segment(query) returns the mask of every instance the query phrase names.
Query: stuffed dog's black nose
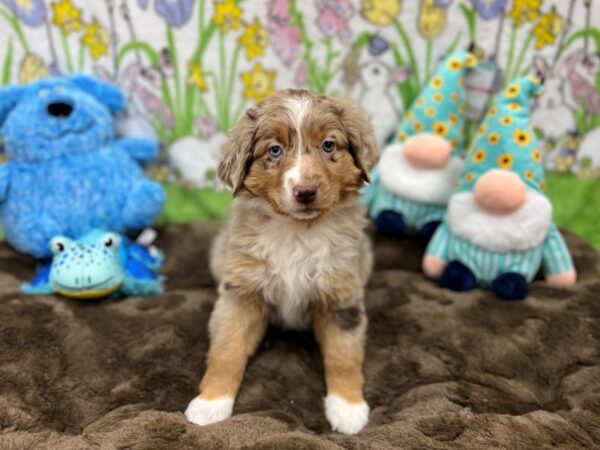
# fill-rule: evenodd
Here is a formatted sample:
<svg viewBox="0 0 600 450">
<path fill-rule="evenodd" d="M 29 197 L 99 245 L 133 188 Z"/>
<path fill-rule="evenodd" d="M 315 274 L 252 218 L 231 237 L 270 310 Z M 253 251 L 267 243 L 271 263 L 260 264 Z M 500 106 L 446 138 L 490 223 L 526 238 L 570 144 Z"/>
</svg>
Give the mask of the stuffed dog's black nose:
<svg viewBox="0 0 600 450">
<path fill-rule="evenodd" d="M 73 106 L 67 103 L 63 102 L 52 102 L 47 105 L 47 111 L 50 116 L 58 118 L 65 118 L 70 116 L 73 110 Z"/>
<path fill-rule="evenodd" d="M 293 188 L 293 193 L 296 200 L 300 203 L 305 204 L 309 204 L 313 202 L 316 198 L 317 194 L 317 189 L 312 186 L 297 186 Z"/>
</svg>

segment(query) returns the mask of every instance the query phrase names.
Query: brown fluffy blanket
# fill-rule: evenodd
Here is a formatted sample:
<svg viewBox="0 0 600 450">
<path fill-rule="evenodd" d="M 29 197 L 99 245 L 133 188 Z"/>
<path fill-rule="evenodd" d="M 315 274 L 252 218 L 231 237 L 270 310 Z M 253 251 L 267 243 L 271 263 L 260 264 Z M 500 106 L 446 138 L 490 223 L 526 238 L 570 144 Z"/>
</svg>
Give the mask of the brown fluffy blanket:
<svg viewBox="0 0 600 450">
<path fill-rule="evenodd" d="M 235 409 L 234 418 L 205 428 L 186 423 L 182 411 L 195 394 L 202 373 L 207 346 L 207 322 L 216 293 L 206 266 L 208 242 L 216 226 L 196 225 L 161 229 L 159 244 L 167 253 L 168 294 L 157 297 L 94 302 L 73 301 L 50 297 L 26 297 L 18 294 L 18 284 L 31 276 L 32 262 L 0 245 L 0 449 L 240 449 L 490 449 L 600 448 L 600 254 L 574 235 L 567 235 L 582 280 L 575 289 L 553 290 L 541 281 L 534 283 L 530 297 L 524 302 L 502 302 L 483 290 L 461 295 L 440 289 L 419 274 L 420 248 L 409 241 L 398 244 L 376 238 L 376 267 L 366 298 L 370 322 L 365 369 L 366 396 L 372 409 L 370 423 L 360 435 L 352 437 L 331 433 L 323 413 L 323 367 L 318 348 L 310 334 L 270 330 L 256 356 L 250 361 Z"/>
</svg>

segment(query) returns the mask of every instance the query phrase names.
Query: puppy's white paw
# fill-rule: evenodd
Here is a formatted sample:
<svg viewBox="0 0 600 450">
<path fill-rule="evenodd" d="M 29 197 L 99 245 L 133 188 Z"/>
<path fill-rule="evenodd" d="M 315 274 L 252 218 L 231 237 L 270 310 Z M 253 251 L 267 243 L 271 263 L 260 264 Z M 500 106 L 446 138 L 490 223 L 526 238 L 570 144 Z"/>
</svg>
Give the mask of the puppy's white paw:
<svg viewBox="0 0 600 450">
<path fill-rule="evenodd" d="M 364 402 L 353 404 L 334 394 L 330 394 L 325 399 L 325 413 L 328 420 L 331 425 L 333 430 L 345 434 L 355 434 L 362 430 L 368 422 L 369 414 L 369 406 Z"/>
<path fill-rule="evenodd" d="M 233 411 L 234 399 L 229 397 L 223 397 L 212 400 L 206 400 L 196 397 L 189 404 L 185 411 L 185 415 L 188 421 L 200 425 L 207 425 L 221 421 L 231 416 Z"/>
</svg>

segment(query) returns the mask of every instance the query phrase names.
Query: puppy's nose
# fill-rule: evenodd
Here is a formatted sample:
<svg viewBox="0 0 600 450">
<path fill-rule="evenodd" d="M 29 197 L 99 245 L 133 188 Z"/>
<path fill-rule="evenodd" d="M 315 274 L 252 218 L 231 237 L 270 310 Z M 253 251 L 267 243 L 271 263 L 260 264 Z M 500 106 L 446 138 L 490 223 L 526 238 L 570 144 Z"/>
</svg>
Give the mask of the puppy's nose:
<svg viewBox="0 0 600 450">
<path fill-rule="evenodd" d="M 68 103 L 64 102 L 52 102 L 47 105 L 47 111 L 50 116 L 58 118 L 65 118 L 70 116 L 73 110 L 73 106 Z"/>
<path fill-rule="evenodd" d="M 312 203 L 315 199 L 317 195 L 317 188 L 313 186 L 300 185 L 293 188 L 293 194 L 295 198 L 299 203 L 308 204 Z"/>
</svg>

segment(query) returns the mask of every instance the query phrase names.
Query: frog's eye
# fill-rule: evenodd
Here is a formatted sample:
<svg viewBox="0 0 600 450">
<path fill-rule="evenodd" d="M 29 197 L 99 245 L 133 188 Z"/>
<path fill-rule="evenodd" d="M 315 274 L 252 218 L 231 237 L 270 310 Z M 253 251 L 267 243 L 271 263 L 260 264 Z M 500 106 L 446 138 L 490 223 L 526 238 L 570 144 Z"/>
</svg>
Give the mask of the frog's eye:
<svg viewBox="0 0 600 450">
<path fill-rule="evenodd" d="M 110 234 L 108 234 L 103 237 L 102 244 L 103 244 L 105 248 L 112 249 L 117 248 L 120 244 L 120 239 L 118 235 Z"/>
<path fill-rule="evenodd" d="M 66 239 L 65 239 L 61 237 L 58 237 L 51 240 L 50 247 L 51 251 L 55 254 L 63 253 L 67 249 L 68 245 Z"/>
</svg>

